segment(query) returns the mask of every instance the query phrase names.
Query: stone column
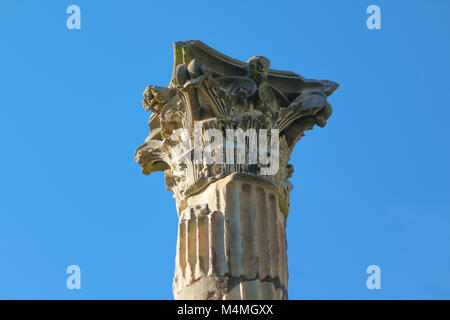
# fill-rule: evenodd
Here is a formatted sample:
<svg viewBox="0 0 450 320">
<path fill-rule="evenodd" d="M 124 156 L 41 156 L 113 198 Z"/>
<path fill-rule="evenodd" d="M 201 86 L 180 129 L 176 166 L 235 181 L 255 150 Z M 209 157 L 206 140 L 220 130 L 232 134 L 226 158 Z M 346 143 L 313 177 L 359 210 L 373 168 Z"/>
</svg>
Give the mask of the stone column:
<svg viewBox="0 0 450 320">
<path fill-rule="evenodd" d="M 151 131 L 144 144 L 137 149 L 135 156 L 145 175 L 157 171 L 165 171 L 166 189 L 173 192 L 179 217 L 177 250 L 173 288 L 175 299 L 288 299 L 288 286 L 287 249 L 285 228 L 289 209 L 289 196 L 292 186 L 288 180 L 294 168 L 287 162 L 297 141 L 315 125 L 323 127 L 332 112 L 326 98 L 338 87 L 336 83 L 325 80 L 309 80 L 291 72 L 272 70 L 268 59 L 260 56 L 254 57 L 245 62 L 233 59 L 216 51 L 199 41 L 185 41 L 174 43 L 174 71 L 168 88 L 151 86 L 145 90 L 143 103 L 146 110 L 152 112 L 149 123 Z M 277 162 L 267 162 L 264 154 Z"/>
</svg>

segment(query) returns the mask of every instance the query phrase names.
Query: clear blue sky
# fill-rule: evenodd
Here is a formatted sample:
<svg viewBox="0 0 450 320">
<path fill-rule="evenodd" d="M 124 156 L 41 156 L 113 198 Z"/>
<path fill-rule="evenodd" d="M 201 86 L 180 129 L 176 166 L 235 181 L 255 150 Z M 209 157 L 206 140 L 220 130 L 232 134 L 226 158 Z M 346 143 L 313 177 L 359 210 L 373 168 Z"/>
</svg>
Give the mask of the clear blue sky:
<svg viewBox="0 0 450 320">
<path fill-rule="evenodd" d="M 291 160 L 295 168 L 288 229 L 289 294 L 291 299 L 410 299 L 450 298 L 450 80 L 450 1 L 393 1 L 190 1 L 100 1 L 74 0 L 35 1 L 1 0 L 0 12 L 0 299 L 171 299 L 177 230 L 177 216 L 172 195 L 166 191 L 162 172 L 144 177 L 132 156 L 148 134 L 148 117 L 141 105 L 142 93 L 148 84 L 165 86 L 169 82 L 173 65 L 172 41 L 198 39 L 232 57 L 245 60 L 254 55 L 263 55 L 271 59 L 272 67 L 296 72 L 306 77 L 328 79 L 339 83 L 340 87 L 330 98 L 334 111 L 326 128 L 312 130 L 297 144 Z M 66 267 L 72 264 L 80 265 L 82 273 L 82 290 L 66 290 Z M 365 9 L 371 4 L 380 5 L 382 30 L 367 30 Z M 81 7 L 81 30 L 67 30 L 65 9 L 72 3 Z M 366 286 L 366 267 L 373 264 L 381 266 L 381 290 L 368 290 Z"/>
</svg>

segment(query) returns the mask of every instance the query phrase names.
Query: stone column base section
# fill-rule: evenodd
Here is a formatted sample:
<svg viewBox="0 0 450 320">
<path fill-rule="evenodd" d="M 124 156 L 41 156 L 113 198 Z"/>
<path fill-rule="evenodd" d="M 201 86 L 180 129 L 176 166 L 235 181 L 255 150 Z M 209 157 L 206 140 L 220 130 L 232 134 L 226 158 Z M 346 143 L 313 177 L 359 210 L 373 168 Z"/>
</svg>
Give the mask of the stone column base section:
<svg viewBox="0 0 450 320">
<path fill-rule="evenodd" d="M 184 211 L 180 213 L 175 276 L 173 286 L 175 299 L 223 299 L 227 300 L 242 299 L 287 299 L 287 289 L 288 271 L 287 266 L 285 225 L 286 218 L 279 210 L 278 190 L 264 179 L 257 176 L 243 173 L 235 173 L 210 185 L 204 190 L 188 199 L 188 205 Z"/>
</svg>

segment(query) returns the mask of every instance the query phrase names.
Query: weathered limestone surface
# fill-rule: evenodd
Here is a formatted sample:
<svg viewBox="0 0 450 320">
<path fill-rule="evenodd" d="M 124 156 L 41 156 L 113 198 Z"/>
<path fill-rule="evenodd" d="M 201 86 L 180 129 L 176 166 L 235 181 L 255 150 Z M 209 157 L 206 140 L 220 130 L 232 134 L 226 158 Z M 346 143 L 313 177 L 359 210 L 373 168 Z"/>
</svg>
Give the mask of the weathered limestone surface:
<svg viewBox="0 0 450 320">
<path fill-rule="evenodd" d="M 180 215 L 174 290 L 175 298 L 182 299 L 278 299 L 287 298 L 287 280 L 288 276 L 286 252 L 285 217 L 279 209 L 277 189 L 273 185 L 246 173 L 235 173 L 211 184 L 202 192 L 189 198 L 187 207 Z M 195 282 L 200 278 L 202 282 Z"/>
<path fill-rule="evenodd" d="M 212 49 L 199 41 L 186 41 L 174 43 L 175 57 L 174 70 L 169 88 L 150 86 L 145 90 L 143 104 L 147 111 L 152 111 L 149 123 L 151 131 L 144 144 L 137 149 L 135 156 L 145 175 L 157 170 L 165 172 L 167 190 L 172 191 L 176 200 L 179 219 L 176 261 L 173 288 L 175 299 L 288 299 L 288 288 L 287 248 L 285 229 L 289 206 L 289 196 L 292 186 L 288 179 L 292 174 L 294 168 L 288 163 L 290 155 L 297 141 L 315 125 L 324 126 L 332 111 L 326 99 L 337 87 L 336 83 L 325 80 L 308 80 L 294 73 L 269 69 L 270 61 L 266 58 L 258 56 L 243 62 L 228 57 Z M 278 129 L 279 146 L 277 150 L 267 148 L 268 154 L 277 154 L 279 169 L 273 174 L 264 174 L 265 164 L 249 162 L 249 150 L 256 141 L 246 139 L 245 159 L 244 163 L 211 163 L 195 160 L 191 152 L 196 152 L 189 141 L 193 141 L 206 148 L 211 145 L 202 136 L 209 129 L 216 129 L 224 134 L 227 129 L 242 129 L 245 133 L 249 129 Z M 174 139 L 179 129 L 184 129 L 188 134 Z M 232 150 L 234 160 L 242 150 Z"/>
</svg>

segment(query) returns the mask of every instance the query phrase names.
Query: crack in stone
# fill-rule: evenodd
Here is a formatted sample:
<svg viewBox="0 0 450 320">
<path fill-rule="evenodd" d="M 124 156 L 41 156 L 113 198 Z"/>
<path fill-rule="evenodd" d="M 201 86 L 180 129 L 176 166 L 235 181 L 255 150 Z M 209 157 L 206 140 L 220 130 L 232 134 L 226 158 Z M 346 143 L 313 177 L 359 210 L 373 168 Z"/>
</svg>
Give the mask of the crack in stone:
<svg viewBox="0 0 450 320">
<path fill-rule="evenodd" d="M 279 277 L 278 276 L 274 277 L 268 276 L 262 279 L 260 277 L 258 273 L 254 278 L 248 279 L 247 279 L 242 275 L 238 277 L 233 277 L 228 273 L 223 276 L 228 278 L 228 290 L 231 291 L 234 287 L 238 285 L 242 282 L 250 281 L 259 280 L 262 282 L 270 282 L 274 285 L 275 289 L 279 289 L 282 290 L 284 299 L 285 295 L 287 299 L 287 290 L 284 285 L 282 285 Z"/>
<path fill-rule="evenodd" d="M 209 291 L 206 300 L 213 300 L 218 298 L 217 294 L 220 292 L 222 293 L 229 292 L 241 283 L 244 282 L 248 282 L 256 280 L 260 280 L 262 282 L 269 282 L 273 284 L 275 289 L 280 289 L 282 292 L 282 299 L 288 299 L 288 294 L 287 290 L 285 286 L 281 284 L 280 278 L 278 276 L 274 277 L 268 276 L 262 279 L 260 278 L 259 274 L 252 278 L 248 279 L 242 275 L 238 277 L 234 277 L 229 273 L 227 273 L 222 276 L 217 276 L 211 277 L 213 278 L 226 280 L 226 287 L 221 286 L 217 290 L 213 291 Z M 211 278 L 208 276 L 204 277 L 201 277 L 193 280 L 188 286 L 191 287 L 204 278 Z"/>
</svg>

